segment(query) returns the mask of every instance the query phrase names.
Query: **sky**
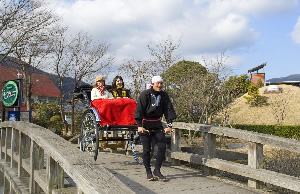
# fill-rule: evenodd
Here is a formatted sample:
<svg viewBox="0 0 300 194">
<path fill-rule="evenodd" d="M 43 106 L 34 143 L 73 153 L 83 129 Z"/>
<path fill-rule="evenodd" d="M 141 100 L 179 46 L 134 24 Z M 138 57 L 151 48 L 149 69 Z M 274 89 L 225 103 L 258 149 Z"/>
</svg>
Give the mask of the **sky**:
<svg viewBox="0 0 300 194">
<path fill-rule="evenodd" d="M 202 57 L 214 59 L 226 48 L 227 64 L 233 71 L 235 75 L 245 74 L 250 69 L 267 62 L 265 69 L 260 69 L 259 73 L 265 73 L 266 79 L 285 77 L 294 74 L 300 74 L 299 62 L 300 58 L 300 6 L 299 0 L 146 0 L 51 0 L 52 5 L 57 13 L 62 17 L 64 23 L 74 32 L 84 31 L 92 35 L 95 40 L 105 42 L 110 44 L 109 52 L 115 55 L 114 66 L 121 66 L 126 59 L 149 60 L 149 51 L 146 45 L 152 42 L 159 42 L 171 36 L 175 42 L 182 40 L 176 54 L 181 55 L 181 60 L 202 62 Z"/>
</svg>

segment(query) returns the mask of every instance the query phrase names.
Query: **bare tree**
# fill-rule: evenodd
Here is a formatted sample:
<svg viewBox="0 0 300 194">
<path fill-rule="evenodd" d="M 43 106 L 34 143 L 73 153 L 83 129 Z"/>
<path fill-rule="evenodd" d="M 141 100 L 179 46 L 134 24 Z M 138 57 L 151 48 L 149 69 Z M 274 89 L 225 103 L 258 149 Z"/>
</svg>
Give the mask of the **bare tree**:
<svg viewBox="0 0 300 194">
<path fill-rule="evenodd" d="M 50 69 L 54 72 L 55 72 L 58 77 L 59 88 L 60 94 L 60 114 L 62 122 L 64 123 L 65 131 L 68 132 L 68 124 L 64 116 L 64 107 L 63 109 L 64 96 L 63 92 L 64 78 L 67 76 L 71 69 L 71 64 L 72 60 L 70 55 L 71 53 L 69 48 L 71 44 L 71 40 L 68 37 L 67 31 L 67 27 L 58 27 L 56 36 L 54 36 L 54 39 L 52 47 L 54 56 L 53 57 L 53 61 L 50 65 Z"/>
<path fill-rule="evenodd" d="M 210 124 L 215 115 L 224 109 L 234 97 L 233 92 L 226 82 L 229 79 L 231 71 L 227 67 L 225 63 L 228 57 L 225 56 L 225 50 L 213 60 L 208 61 L 203 57 L 204 64 L 203 67 L 200 63 L 187 61 L 180 61 L 170 68 L 162 75 L 171 83 L 170 88 L 171 98 L 173 98 L 174 105 L 178 114 L 178 118 L 190 122 L 194 122 Z"/>
<path fill-rule="evenodd" d="M 173 65 L 167 70 L 162 75 L 165 83 L 168 83 L 169 87 L 166 90 L 173 101 L 178 117 L 178 119 L 184 120 L 188 122 L 196 122 L 199 113 L 197 108 L 197 104 L 200 100 L 198 94 L 197 94 L 199 83 L 198 83 L 203 77 L 207 72 L 206 68 L 199 63 L 200 62 L 195 62 L 182 60 L 178 62 Z"/>
<path fill-rule="evenodd" d="M 1 24 L 0 28 L 1 48 L 1 52 L 3 56 L 0 60 L 3 61 L 11 51 L 13 49 L 14 45 L 18 44 L 21 40 L 21 38 L 17 39 L 16 42 L 9 47 L 7 47 L 4 45 L 7 34 L 10 34 L 14 33 L 13 29 L 20 18 L 22 18 L 22 9 L 26 7 L 26 5 L 28 5 L 30 1 L 29 0 L 13 1 L 1 0 L 0 3 L 0 10 L 1 14 L 0 16 Z"/>
<path fill-rule="evenodd" d="M 42 69 L 44 62 L 48 55 L 52 52 L 51 47 L 49 47 L 49 42 L 51 42 L 51 33 L 49 33 L 49 29 L 43 29 L 30 35 L 32 36 L 21 43 L 13 49 L 13 55 L 18 59 L 18 63 L 16 65 L 20 66 L 23 72 L 23 77 L 25 84 L 24 83 L 26 94 L 26 98 L 27 110 L 31 112 L 31 107 L 32 101 L 31 103 L 32 91 L 32 87 L 34 83 L 32 80 L 32 73 L 36 71 L 36 69 Z"/>
<path fill-rule="evenodd" d="M 225 63 L 229 57 L 225 55 L 226 49 L 221 52 L 219 56 L 216 56 L 215 61 L 211 60 L 209 61 L 203 57 L 204 64 L 207 68 L 209 72 L 204 78 L 204 81 L 200 87 L 204 90 L 203 95 L 204 93 L 204 105 L 203 103 L 204 111 L 204 115 L 206 124 L 210 124 L 214 116 L 221 111 L 231 102 L 232 98 L 228 89 L 222 84 L 227 80 L 228 80 L 232 72 Z"/>
<path fill-rule="evenodd" d="M 29 40 L 43 29 L 44 29 L 53 23 L 57 20 L 52 12 L 45 6 L 45 2 L 42 0 L 1 0 L 0 5 L 0 11 L 1 13 L 0 18 L 1 22 L 0 31 L 0 50 L 3 55 L 0 61 L 1 62 L 7 56 L 13 52 L 17 48 L 25 42 Z"/>
<path fill-rule="evenodd" d="M 288 93 L 291 95 L 283 96 L 283 93 L 280 93 L 270 94 L 274 96 L 271 98 L 269 98 L 269 105 L 271 108 L 274 116 L 278 125 L 283 125 L 287 114 L 288 113 L 291 101 L 291 99 L 293 99 L 295 94 L 288 88 L 287 88 L 282 92 Z"/>
<path fill-rule="evenodd" d="M 136 61 L 133 59 L 126 62 L 128 63 L 124 65 L 118 70 L 124 71 L 132 80 L 133 82 L 133 88 L 131 88 L 133 91 L 133 99 L 137 100 L 139 95 L 142 90 L 146 88 L 145 86 L 147 82 L 146 80 L 150 80 L 151 76 L 150 68 L 151 64 L 151 62 L 143 61 Z"/>
<path fill-rule="evenodd" d="M 188 122 L 196 122 L 200 123 L 211 124 L 212 119 L 229 104 L 233 98 L 231 88 L 225 84 L 229 77 L 230 72 L 225 63 L 227 59 L 224 51 L 213 60 L 208 61 L 203 57 L 204 64 L 203 67 L 200 63 L 187 61 L 181 61 L 170 68 L 164 76 L 170 79 L 171 86 L 170 91 L 171 91 L 174 104 L 179 119 Z M 194 136 L 189 132 L 190 141 L 192 141 Z"/>
<path fill-rule="evenodd" d="M 145 84 L 149 82 L 150 78 L 155 75 L 160 75 L 164 72 L 169 68 L 178 60 L 179 56 L 174 54 L 174 53 L 178 48 L 180 44 L 180 40 L 174 43 L 172 36 L 169 35 L 167 39 L 164 40 L 157 43 L 153 42 L 148 43 L 147 45 L 149 52 L 150 56 L 150 60 L 141 61 L 133 59 L 127 61 L 124 66 L 119 69 L 123 71 L 133 80 L 134 84 L 133 93 L 134 99 L 137 99 Z M 168 81 L 164 83 L 166 90 L 169 86 Z"/>
<path fill-rule="evenodd" d="M 1 15 L 0 48 L 2 53 L 5 53 L 0 61 L 5 59 L 10 53 L 19 60 L 16 65 L 20 66 L 23 72 L 23 76 L 25 84 L 27 110 L 31 112 L 31 106 L 32 86 L 31 75 L 40 64 L 42 64 L 43 59 L 51 52 L 48 47 L 48 43 L 51 38 L 51 25 L 55 23 L 57 19 L 53 13 L 47 8 L 45 3 L 41 0 L 19 0 L 21 1 L 13 0 L 9 1 L 5 0 L 1 0 Z"/>
<path fill-rule="evenodd" d="M 74 79 L 73 92 L 74 93 L 76 89 L 80 84 L 83 81 L 90 78 L 95 75 L 95 73 L 99 72 L 103 72 L 108 69 L 109 69 L 112 63 L 113 56 L 105 57 L 109 54 L 107 54 L 109 46 L 108 44 L 100 42 L 95 42 L 87 33 L 79 32 L 72 40 L 69 47 L 70 51 L 70 55 L 68 55 L 69 59 L 66 60 L 70 62 L 70 70 L 67 74 Z M 72 95 L 72 118 L 71 131 L 72 135 L 75 131 L 74 122 L 74 95 Z"/>
<path fill-rule="evenodd" d="M 147 46 L 148 47 L 151 58 L 152 64 L 152 74 L 156 75 L 160 75 L 166 71 L 168 69 L 178 60 L 180 56 L 175 54 L 175 52 L 179 47 L 181 43 L 181 39 L 179 39 L 176 43 L 173 39 L 171 35 L 169 35 L 167 39 L 160 41 L 157 43 L 154 42 L 150 42 Z M 166 84 L 165 87 L 167 87 Z"/>
</svg>

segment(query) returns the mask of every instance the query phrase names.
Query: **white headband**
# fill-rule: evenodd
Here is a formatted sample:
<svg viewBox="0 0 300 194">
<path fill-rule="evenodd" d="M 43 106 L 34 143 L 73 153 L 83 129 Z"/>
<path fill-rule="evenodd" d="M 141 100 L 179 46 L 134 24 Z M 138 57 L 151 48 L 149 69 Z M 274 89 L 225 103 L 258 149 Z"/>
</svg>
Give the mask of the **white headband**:
<svg viewBox="0 0 300 194">
<path fill-rule="evenodd" d="M 159 81 L 163 82 L 163 79 L 159 76 L 154 76 L 152 79 L 152 83 L 159 82 Z"/>
</svg>

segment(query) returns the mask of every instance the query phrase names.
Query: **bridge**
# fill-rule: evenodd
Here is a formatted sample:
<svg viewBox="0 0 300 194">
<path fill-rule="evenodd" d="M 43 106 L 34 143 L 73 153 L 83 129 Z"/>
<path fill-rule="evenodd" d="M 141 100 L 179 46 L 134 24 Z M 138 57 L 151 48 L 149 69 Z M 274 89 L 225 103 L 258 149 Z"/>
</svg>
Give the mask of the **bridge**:
<svg viewBox="0 0 300 194">
<path fill-rule="evenodd" d="M 300 192 L 300 178 L 268 170 L 263 169 L 263 145 L 268 145 L 300 154 L 300 141 L 236 129 L 189 123 L 173 123 L 175 131 L 171 136 L 171 145 L 167 152 L 167 162 L 161 171 L 169 177 L 169 182 L 146 181 L 144 167 L 136 163 L 133 158 L 124 155 L 101 152 L 96 162 L 85 152 L 81 152 L 77 147 L 57 135 L 46 129 L 31 123 L 5 121 L 0 124 L 1 135 L 0 142 L 0 181 L 5 193 L 119 193 L 206 193 L 259 193 L 263 182 L 294 191 Z M 223 159 L 216 158 L 216 135 L 240 139 L 248 142 L 248 164 L 242 164 Z M 194 154 L 181 151 L 181 129 L 201 131 L 203 136 L 204 150 L 202 155 Z M 248 178 L 248 186 L 231 182 L 215 176 L 217 169 Z M 203 167 L 203 171 L 186 169 L 179 165 L 183 162 L 189 162 Z"/>
</svg>

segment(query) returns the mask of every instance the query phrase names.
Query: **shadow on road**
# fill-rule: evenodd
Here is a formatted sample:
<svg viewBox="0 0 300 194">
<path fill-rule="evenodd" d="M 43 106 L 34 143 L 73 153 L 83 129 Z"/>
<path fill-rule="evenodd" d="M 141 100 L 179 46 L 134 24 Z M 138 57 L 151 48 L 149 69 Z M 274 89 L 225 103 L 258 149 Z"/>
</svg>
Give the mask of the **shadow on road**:
<svg viewBox="0 0 300 194">
<path fill-rule="evenodd" d="M 133 191 L 136 193 L 150 194 L 154 194 L 156 193 L 152 191 L 146 187 L 131 179 L 113 170 L 109 169 L 106 169 L 115 176 L 123 183 Z"/>
</svg>

